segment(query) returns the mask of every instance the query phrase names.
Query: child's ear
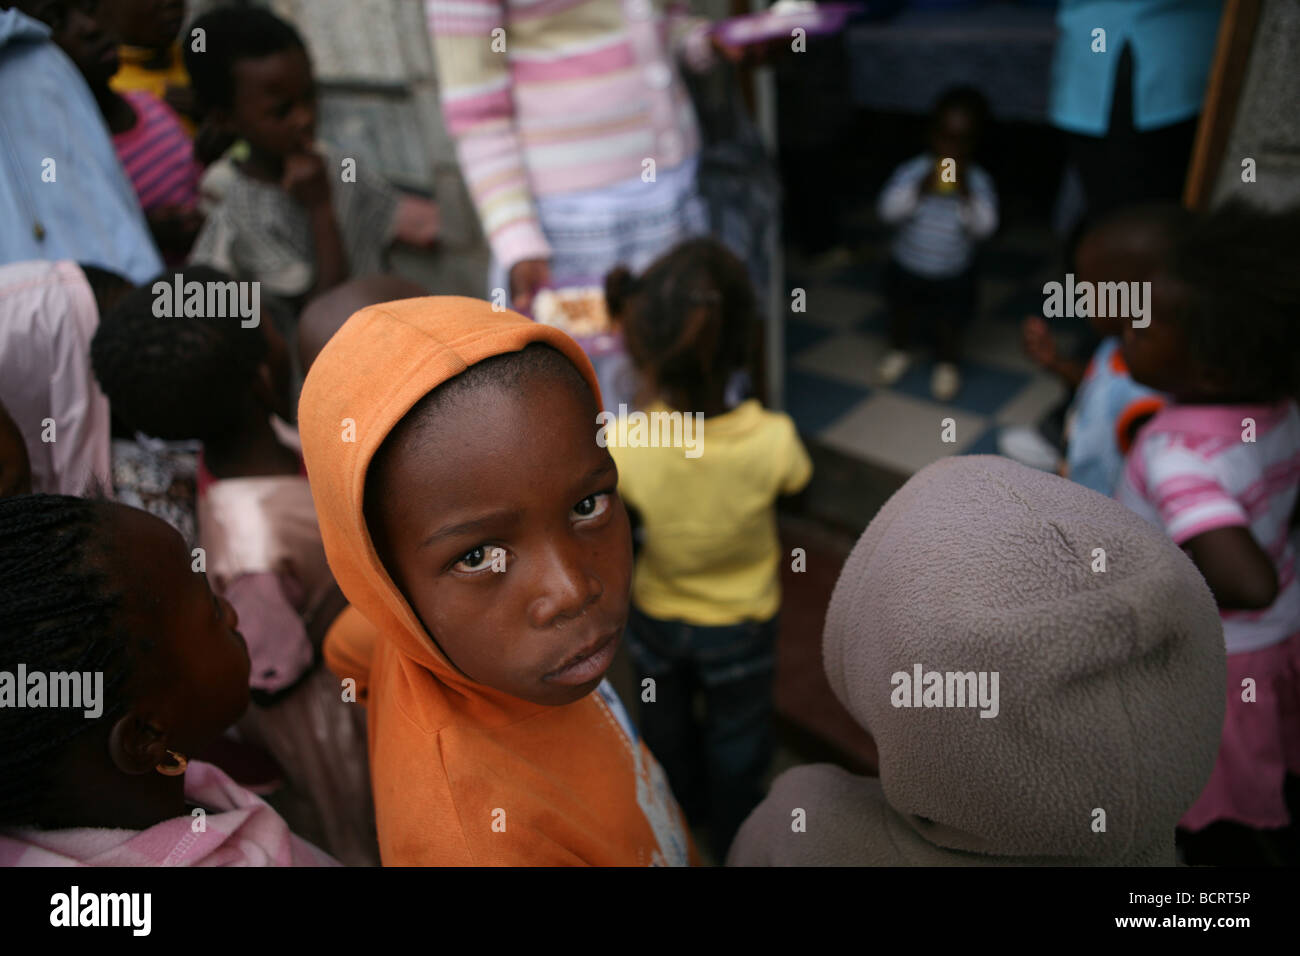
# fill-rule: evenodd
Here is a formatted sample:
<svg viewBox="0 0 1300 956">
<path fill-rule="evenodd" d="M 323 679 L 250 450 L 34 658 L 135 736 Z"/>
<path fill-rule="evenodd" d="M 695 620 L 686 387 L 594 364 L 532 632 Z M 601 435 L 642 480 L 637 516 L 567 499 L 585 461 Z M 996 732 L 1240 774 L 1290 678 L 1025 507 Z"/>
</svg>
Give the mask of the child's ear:
<svg viewBox="0 0 1300 956">
<path fill-rule="evenodd" d="M 121 717 L 112 727 L 109 738 L 109 752 L 114 765 L 125 773 L 136 775 L 150 772 L 166 758 L 166 734 L 131 710 Z"/>
</svg>

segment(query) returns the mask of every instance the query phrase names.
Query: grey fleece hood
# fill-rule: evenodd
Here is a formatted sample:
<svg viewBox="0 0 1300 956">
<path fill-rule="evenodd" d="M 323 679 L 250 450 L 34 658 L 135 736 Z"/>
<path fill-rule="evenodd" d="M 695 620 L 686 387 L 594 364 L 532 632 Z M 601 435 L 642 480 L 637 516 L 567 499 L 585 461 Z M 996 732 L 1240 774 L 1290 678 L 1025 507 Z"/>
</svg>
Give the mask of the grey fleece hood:
<svg viewBox="0 0 1300 956">
<path fill-rule="evenodd" d="M 1071 482 L 991 455 L 942 459 L 919 472 L 885 504 L 860 538 L 841 573 L 828 612 L 823 645 L 824 667 L 837 698 L 873 736 L 879 751 L 879 779 L 856 777 L 828 765 L 796 768 L 784 774 L 742 828 L 728 862 L 734 865 L 842 863 L 872 865 L 1091 864 L 1170 865 L 1176 820 L 1196 800 L 1214 765 L 1225 705 L 1225 649 L 1214 598 L 1190 559 L 1161 532 L 1113 500 Z"/>
</svg>

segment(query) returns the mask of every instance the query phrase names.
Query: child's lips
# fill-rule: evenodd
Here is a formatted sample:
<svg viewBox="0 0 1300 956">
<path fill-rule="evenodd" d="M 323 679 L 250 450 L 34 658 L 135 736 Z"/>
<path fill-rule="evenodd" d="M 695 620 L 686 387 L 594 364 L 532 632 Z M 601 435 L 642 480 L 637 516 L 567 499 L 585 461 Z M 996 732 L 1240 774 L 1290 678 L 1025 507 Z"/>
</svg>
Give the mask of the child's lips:
<svg viewBox="0 0 1300 956">
<path fill-rule="evenodd" d="M 576 686 L 587 683 L 603 675 L 612 662 L 616 652 L 621 631 L 615 630 L 599 640 L 591 649 L 584 651 L 580 657 L 545 675 L 543 679 L 551 683 L 567 686 Z"/>
</svg>

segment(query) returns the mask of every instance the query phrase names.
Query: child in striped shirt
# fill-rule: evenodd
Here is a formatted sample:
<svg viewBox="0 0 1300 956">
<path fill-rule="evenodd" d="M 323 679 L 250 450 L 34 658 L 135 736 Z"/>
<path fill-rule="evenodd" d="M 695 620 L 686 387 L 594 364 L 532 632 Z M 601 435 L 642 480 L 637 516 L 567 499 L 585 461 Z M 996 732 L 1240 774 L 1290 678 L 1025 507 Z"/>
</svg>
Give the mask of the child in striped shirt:
<svg viewBox="0 0 1300 956">
<path fill-rule="evenodd" d="M 973 258 L 975 242 L 989 237 L 998 228 L 998 203 L 992 180 L 971 158 L 987 114 L 985 98 L 972 88 L 960 87 L 941 94 L 931 119 L 929 150 L 899 166 L 885 184 L 877 206 L 880 219 L 897 227 L 885 283 L 891 316 L 890 349 L 877 370 L 883 385 L 893 385 L 910 366 L 909 339 L 916 325 L 925 322 L 937 361 L 931 377 L 931 392 L 938 401 L 950 401 L 960 389 L 961 332 L 975 311 L 977 290 Z"/>
<path fill-rule="evenodd" d="M 1278 830 L 1292 823 L 1285 793 L 1287 775 L 1300 774 L 1300 595 L 1293 533 L 1300 490 L 1300 416 L 1294 398 L 1300 391 L 1300 279 L 1294 266 L 1299 259 L 1300 209 L 1268 214 L 1234 204 L 1208 215 L 1176 240 L 1169 265 L 1153 282 L 1149 325 L 1124 329 L 1124 356 L 1134 380 L 1168 393 L 1172 401 L 1140 431 L 1115 497 L 1167 532 L 1195 561 L 1219 604 L 1228 656 L 1227 708 L 1217 765 L 1202 795 L 1181 821 L 1187 863 L 1276 863 Z"/>
</svg>

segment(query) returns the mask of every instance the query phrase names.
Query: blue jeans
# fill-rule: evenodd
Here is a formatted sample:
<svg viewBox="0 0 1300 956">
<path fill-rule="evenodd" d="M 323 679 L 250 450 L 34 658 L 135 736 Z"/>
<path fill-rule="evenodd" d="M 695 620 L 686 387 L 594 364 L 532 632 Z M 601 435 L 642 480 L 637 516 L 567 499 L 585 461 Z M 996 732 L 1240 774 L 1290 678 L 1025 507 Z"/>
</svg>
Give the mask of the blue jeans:
<svg viewBox="0 0 1300 956">
<path fill-rule="evenodd" d="M 772 695 L 778 618 L 710 628 L 648 617 L 633 606 L 628 619 L 627 644 L 638 675 L 640 729 L 645 741 L 664 769 L 679 803 L 691 824 L 708 823 L 713 850 L 720 863 L 743 820 L 763 798 L 763 779 L 771 761 L 774 747 Z M 655 700 L 646 701 L 645 677 L 654 679 Z M 696 694 L 703 696 L 703 723 L 695 715 Z"/>
</svg>

